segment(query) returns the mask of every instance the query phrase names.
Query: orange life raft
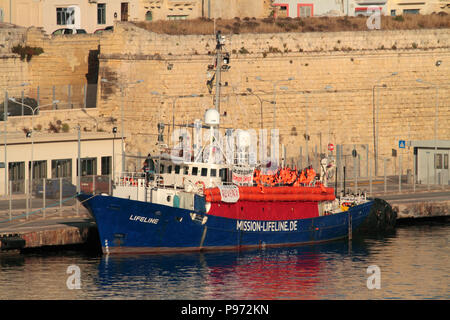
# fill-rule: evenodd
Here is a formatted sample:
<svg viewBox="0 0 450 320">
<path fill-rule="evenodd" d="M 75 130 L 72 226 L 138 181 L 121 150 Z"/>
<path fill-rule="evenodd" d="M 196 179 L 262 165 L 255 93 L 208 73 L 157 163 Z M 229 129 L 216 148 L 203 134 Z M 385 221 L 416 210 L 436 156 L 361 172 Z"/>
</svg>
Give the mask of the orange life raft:
<svg viewBox="0 0 450 320">
<path fill-rule="evenodd" d="M 267 187 L 262 188 L 258 186 L 239 186 L 239 200 L 254 201 L 331 201 L 335 199 L 334 190 L 333 188 L 326 188 L 322 186 L 316 187 L 295 187 L 291 186 Z M 204 193 L 206 202 L 220 202 L 221 200 L 220 188 L 207 188 Z"/>
</svg>

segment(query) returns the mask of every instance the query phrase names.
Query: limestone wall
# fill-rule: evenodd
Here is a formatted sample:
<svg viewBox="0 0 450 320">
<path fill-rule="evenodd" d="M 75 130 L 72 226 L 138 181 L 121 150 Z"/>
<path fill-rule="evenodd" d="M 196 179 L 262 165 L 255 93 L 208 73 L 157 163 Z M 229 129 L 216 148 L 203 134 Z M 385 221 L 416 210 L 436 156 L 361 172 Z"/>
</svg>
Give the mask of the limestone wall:
<svg viewBox="0 0 450 320">
<path fill-rule="evenodd" d="M 275 125 L 280 131 L 281 143 L 287 146 L 287 159 L 298 157 L 300 146 L 306 152 L 305 133 L 311 137 L 308 143 L 309 154 L 315 149 L 324 151 L 328 143 L 347 145 L 347 154 L 353 145 L 369 145 L 369 158 L 373 158 L 375 138 L 374 130 L 378 128 L 379 159 L 392 156 L 392 149 L 397 149 L 412 168 L 412 150 L 398 150 L 398 140 L 417 140 L 434 139 L 436 112 L 436 89 L 428 84 L 416 82 L 418 78 L 439 85 L 437 123 L 439 139 L 450 140 L 450 108 L 449 104 L 450 66 L 450 34 L 447 29 L 428 30 L 315 33 L 247 34 L 226 36 L 226 50 L 231 53 L 230 70 L 222 74 L 222 98 L 220 108 L 222 116 L 222 127 L 271 129 Z M 203 119 L 204 111 L 213 105 L 214 90 L 210 94 L 205 82 L 213 75 L 207 72 L 207 66 L 213 63 L 215 35 L 171 36 L 152 33 L 127 23 L 117 23 L 114 32 L 102 35 L 86 35 L 50 37 L 33 28 L 16 33 L 15 40 L 44 48 L 44 54 L 33 57 L 30 62 L 23 62 L 15 55 L 3 52 L 0 67 L 0 89 L 30 81 L 29 96 L 36 95 L 35 87 L 40 86 L 41 104 L 49 103 L 52 97 L 51 86 L 55 84 L 65 88 L 69 84 L 97 83 L 100 78 L 105 78 L 108 82 L 99 82 L 97 110 L 88 110 L 89 115 L 80 110 L 59 110 L 43 112 L 33 123 L 46 131 L 50 123 L 67 123 L 71 131 L 80 122 L 84 130 L 110 130 L 114 125 L 120 129 L 123 109 L 127 152 L 145 154 L 154 151 L 156 139 L 156 122 L 161 121 L 171 125 L 173 116 L 177 124 L 192 122 L 196 118 Z M 28 117 L 10 117 L 7 131 L 21 131 L 32 124 Z M 150 94 L 151 90 L 170 96 L 196 94 L 200 97 L 174 99 Z M 274 99 L 274 81 L 284 80 L 293 77 L 292 81 L 280 81 L 276 86 L 276 106 L 270 102 Z M 73 100 L 82 99 L 82 93 L 73 91 Z M 262 109 L 259 99 L 248 92 L 248 87 L 263 100 Z M 396 165 L 391 160 L 389 171 L 394 172 Z M 95 69 L 99 53 L 99 69 L 98 78 Z M 132 84 L 136 80 L 144 80 L 143 84 Z M 265 81 L 255 80 L 258 75 Z M 2 100 L 4 90 L 0 90 Z"/>
<path fill-rule="evenodd" d="M 310 136 L 308 147 L 311 153 L 315 147 L 324 150 L 327 143 L 351 145 L 369 145 L 369 157 L 373 158 L 374 142 L 374 122 L 378 124 L 379 159 L 392 156 L 392 149 L 398 149 L 398 140 L 415 140 L 434 139 L 435 109 L 435 89 L 427 84 L 416 82 L 419 78 L 439 85 L 438 139 L 450 139 L 449 77 L 450 71 L 450 32 L 443 30 L 386 31 L 321 33 L 247 34 L 227 36 L 226 48 L 231 54 L 231 69 L 222 75 L 222 99 L 220 108 L 223 127 L 261 128 L 261 108 L 258 98 L 247 93 L 247 87 L 267 102 L 263 102 L 263 128 L 272 128 L 274 121 L 274 105 L 270 103 L 274 94 L 273 81 L 294 77 L 293 81 L 279 82 L 276 88 L 276 127 L 280 129 L 281 142 L 287 146 L 287 158 L 297 157 L 301 145 L 305 154 L 306 143 L 304 135 L 307 131 Z M 114 33 L 101 41 L 101 48 L 99 76 L 108 79 L 109 83 L 103 83 L 99 90 L 98 113 L 104 117 L 113 115 L 120 124 L 121 113 L 120 84 L 142 79 L 145 83 L 129 86 L 125 92 L 124 114 L 125 130 L 134 137 L 127 142 L 127 150 L 145 153 L 154 146 L 158 118 L 169 124 L 172 120 L 172 99 L 149 94 L 154 91 L 170 96 L 199 94 L 200 98 L 178 98 L 175 107 L 175 123 L 184 123 L 202 117 L 205 110 L 212 106 L 214 90 L 210 95 L 206 86 L 208 64 L 213 64 L 214 36 L 172 36 L 155 34 L 127 24 L 118 24 Z M 412 150 L 399 150 L 412 168 Z M 257 75 L 266 81 L 256 81 Z M 396 165 L 391 162 L 392 174 Z M 331 90 L 323 90 L 327 86 L 331 86 Z"/>
<path fill-rule="evenodd" d="M 98 55 L 100 36 L 91 34 L 48 36 L 39 28 L 8 28 L 0 28 L 0 40 L 5 40 L 4 45 L 0 47 L 0 58 L 2 62 L 0 66 L 0 102 L 4 99 L 4 89 L 9 91 L 9 97 L 20 95 L 23 88 L 26 96 L 37 99 L 39 86 L 39 98 L 41 106 L 52 102 L 54 90 L 56 99 L 60 100 L 61 104 L 68 104 L 68 85 L 71 85 L 71 103 L 78 107 L 84 96 L 84 85 L 97 82 Z M 19 55 L 11 53 L 11 48 L 18 44 L 26 45 L 32 47 L 39 47 L 43 49 L 43 53 L 37 56 L 33 56 L 29 62 L 20 60 Z M 17 87 L 22 83 L 28 83 L 27 87 Z"/>
<path fill-rule="evenodd" d="M 13 93 L 18 93 L 21 91 L 20 84 L 28 80 L 28 65 L 20 60 L 19 56 L 10 52 L 14 46 L 25 43 L 25 38 L 26 29 L 19 27 L 12 27 L 8 25 L 0 23 L 0 97 L 3 101 L 4 90 L 8 89 Z"/>
</svg>

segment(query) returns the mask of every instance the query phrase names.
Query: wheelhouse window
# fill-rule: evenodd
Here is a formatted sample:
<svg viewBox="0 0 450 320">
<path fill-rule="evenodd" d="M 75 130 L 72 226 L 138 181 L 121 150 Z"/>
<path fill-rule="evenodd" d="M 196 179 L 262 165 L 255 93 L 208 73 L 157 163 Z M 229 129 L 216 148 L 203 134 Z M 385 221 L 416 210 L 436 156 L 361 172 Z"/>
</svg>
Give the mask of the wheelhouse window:
<svg viewBox="0 0 450 320">
<path fill-rule="evenodd" d="M 106 4 L 104 3 L 101 3 L 97 4 L 97 24 L 106 24 Z"/>
<path fill-rule="evenodd" d="M 178 174 L 180 173 L 180 167 L 181 166 L 177 165 L 175 167 L 175 173 Z"/>
<path fill-rule="evenodd" d="M 198 172 L 198 167 L 192 167 L 192 174 L 193 176 L 197 176 Z"/>
<path fill-rule="evenodd" d="M 208 169 L 206 168 L 202 168 L 201 171 L 201 176 L 207 176 L 207 173 Z"/>
<path fill-rule="evenodd" d="M 221 179 L 222 182 L 227 182 L 228 178 L 228 170 L 227 168 L 223 168 L 219 170 L 219 175 Z"/>
<path fill-rule="evenodd" d="M 210 174 L 211 177 L 216 177 L 217 173 L 217 169 L 211 169 Z"/>
<path fill-rule="evenodd" d="M 187 167 L 184 167 L 184 175 L 188 175 L 189 173 L 189 167 L 185 166 Z"/>
</svg>

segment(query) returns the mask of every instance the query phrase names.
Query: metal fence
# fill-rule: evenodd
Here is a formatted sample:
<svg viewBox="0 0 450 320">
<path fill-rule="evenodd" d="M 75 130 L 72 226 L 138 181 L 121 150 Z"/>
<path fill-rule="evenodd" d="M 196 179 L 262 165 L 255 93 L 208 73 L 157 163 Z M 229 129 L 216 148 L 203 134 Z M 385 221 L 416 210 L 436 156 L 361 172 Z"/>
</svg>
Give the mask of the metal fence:
<svg viewBox="0 0 450 320">
<path fill-rule="evenodd" d="M 335 161 L 336 168 L 331 179 L 329 181 L 338 191 L 338 193 L 344 192 L 351 193 L 359 193 L 364 192 L 370 195 L 377 195 L 391 193 L 418 192 L 431 191 L 450 190 L 450 185 L 449 170 L 438 170 L 435 178 L 433 170 L 426 170 L 422 181 L 418 180 L 416 164 L 412 154 L 393 152 L 390 156 L 382 155 L 376 160 L 373 154 L 369 150 L 368 144 L 355 144 L 353 145 L 336 145 L 333 151 L 319 152 L 320 149 L 316 146 L 307 153 L 303 147 L 299 147 L 299 154 L 297 158 L 286 159 L 286 165 L 295 166 L 302 168 L 312 165 L 316 172 L 320 172 L 320 160 L 327 155 L 330 155 Z"/>
<path fill-rule="evenodd" d="M 8 195 L 0 199 L 0 222 L 5 222 L 20 219 L 46 218 L 71 215 L 79 216 L 81 207 L 80 203 L 76 200 L 77 191 L 76 182 L 72 182 L 71 178 L 56 178 L 54 179 L 41 179 L 9 181 L 8 191 Z M 81 192 L 97 194 L 111 194 L 113 186 L 112 177 L 110 176 L 94 175 L 96 176 L 84 176 L 80 178 L 80 186 Z"/>
<path fill-rule="evenodd" d="M 7 90 L 0 92 L 1 99 L 0 102 L 0 120 L 3 120 L 4 116 L 5 104 L 7 104 L 8 116 L 17 116 L 32 115 L 32 109 L 38 109 L 34 114 L 38 114 L 39 110 L 56 110 L 67 109 L 96 108 L 97 84 L 83 84 L 75 85 L 69 84 L 67 85 L 40 86 L 29 88 L 25 86 L 20 90 L 16 89 Z"/>
</svg>

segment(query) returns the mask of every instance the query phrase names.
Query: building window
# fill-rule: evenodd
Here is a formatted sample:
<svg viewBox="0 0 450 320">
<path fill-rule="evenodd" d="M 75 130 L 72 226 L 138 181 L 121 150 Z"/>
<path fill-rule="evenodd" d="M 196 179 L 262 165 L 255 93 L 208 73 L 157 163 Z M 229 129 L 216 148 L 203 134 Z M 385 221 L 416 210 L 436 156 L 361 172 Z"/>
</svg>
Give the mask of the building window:
<svg viewBox="0 0 450 320">
<path fill-rule="evenodd" d="M 274 17 L 276 18 L 289 17 L 289 5 L 287 4 L 272 4 L 278 8 L 275 8 L 274 13 Z"/>
<path fill-rule="evenodd" d="M 396 16 L 396 10 L 391 10 L 391 16 Z"/>
<path fill-rule="evenodd" d="M 106 24 L 106 4 L 103 3 L 99 4 L 101 3 L 97 4 L 97 24 Z"/>
<path fill-rule="evenodd" d="M 420 13 L 420 9 L 403 9 L 403 14 L 418 14 Z"/>
<path fill-rule="evenodd" d="M 58 25 L 66 25 L 75 24 L 75 18 L 74 9 L 72 8 L 56 8 L 57 24 Z"/>
<path fill-rule="evenodd" d="M 147 11 L 145 15 L 145 20 L 148 21 L 152 21 L 152 11 Z"/>
<path fill-rule="evenodd" d="M 72 160 L 70 159 L 60 159 L 58 160 L 52 160 L 52 178 L 70 178 L 72 175 Z"/>
<path fill-rule="evenodd" d="M 82 158 L 81 161 L 81 176 L 97 175 L 97 159 L 95 158 Z M 77 169 L 78 167 L 78 161 L 77 163 Z"/>
<path fill-rule="evenodd" d="M 47 161 L 43 160 L 41 161 L 33 161 L 33 179 L 42 179 L 47 178 Z M 29 171 L 31 177 L 31 160 L 29 163 Z"/>
<path fill-rule="evenodd" d="M 442 169 L 443 165 L 442 164 L 442 154 L 435 154 L 435 169 Z"/>
<path fill-rule="evenodd" d="M 298 4 L 297 11 L 298 18 L 299 17 L 309 17 L 313 16 L 313 4 Z"/>
<path fill-rule="evenodd" d="M 167 18 L 169 20 L 186 20 L 188 16 L 186 15 L 168 15 Z"/>
<path fill-rule="evenodd" d="M 444 154 L 444 169 L 448 169 L 449 167 L 449 156 L 448 154 Z"/>
<path fill-rule="evenodd" d="M 8 172 L 10 184 L 11 189 L 10 190 L 11 193 L 24 193 L 25 191 L 25 162 L 12 162 L 8 163 Z"/>
<path fill-rule="evenodd" d="M 112 172 L 112 158 L 111 156 L 107 156 L 105 157 L 101 157 L 101 175 L 110 175 Z"/>
</svg>

